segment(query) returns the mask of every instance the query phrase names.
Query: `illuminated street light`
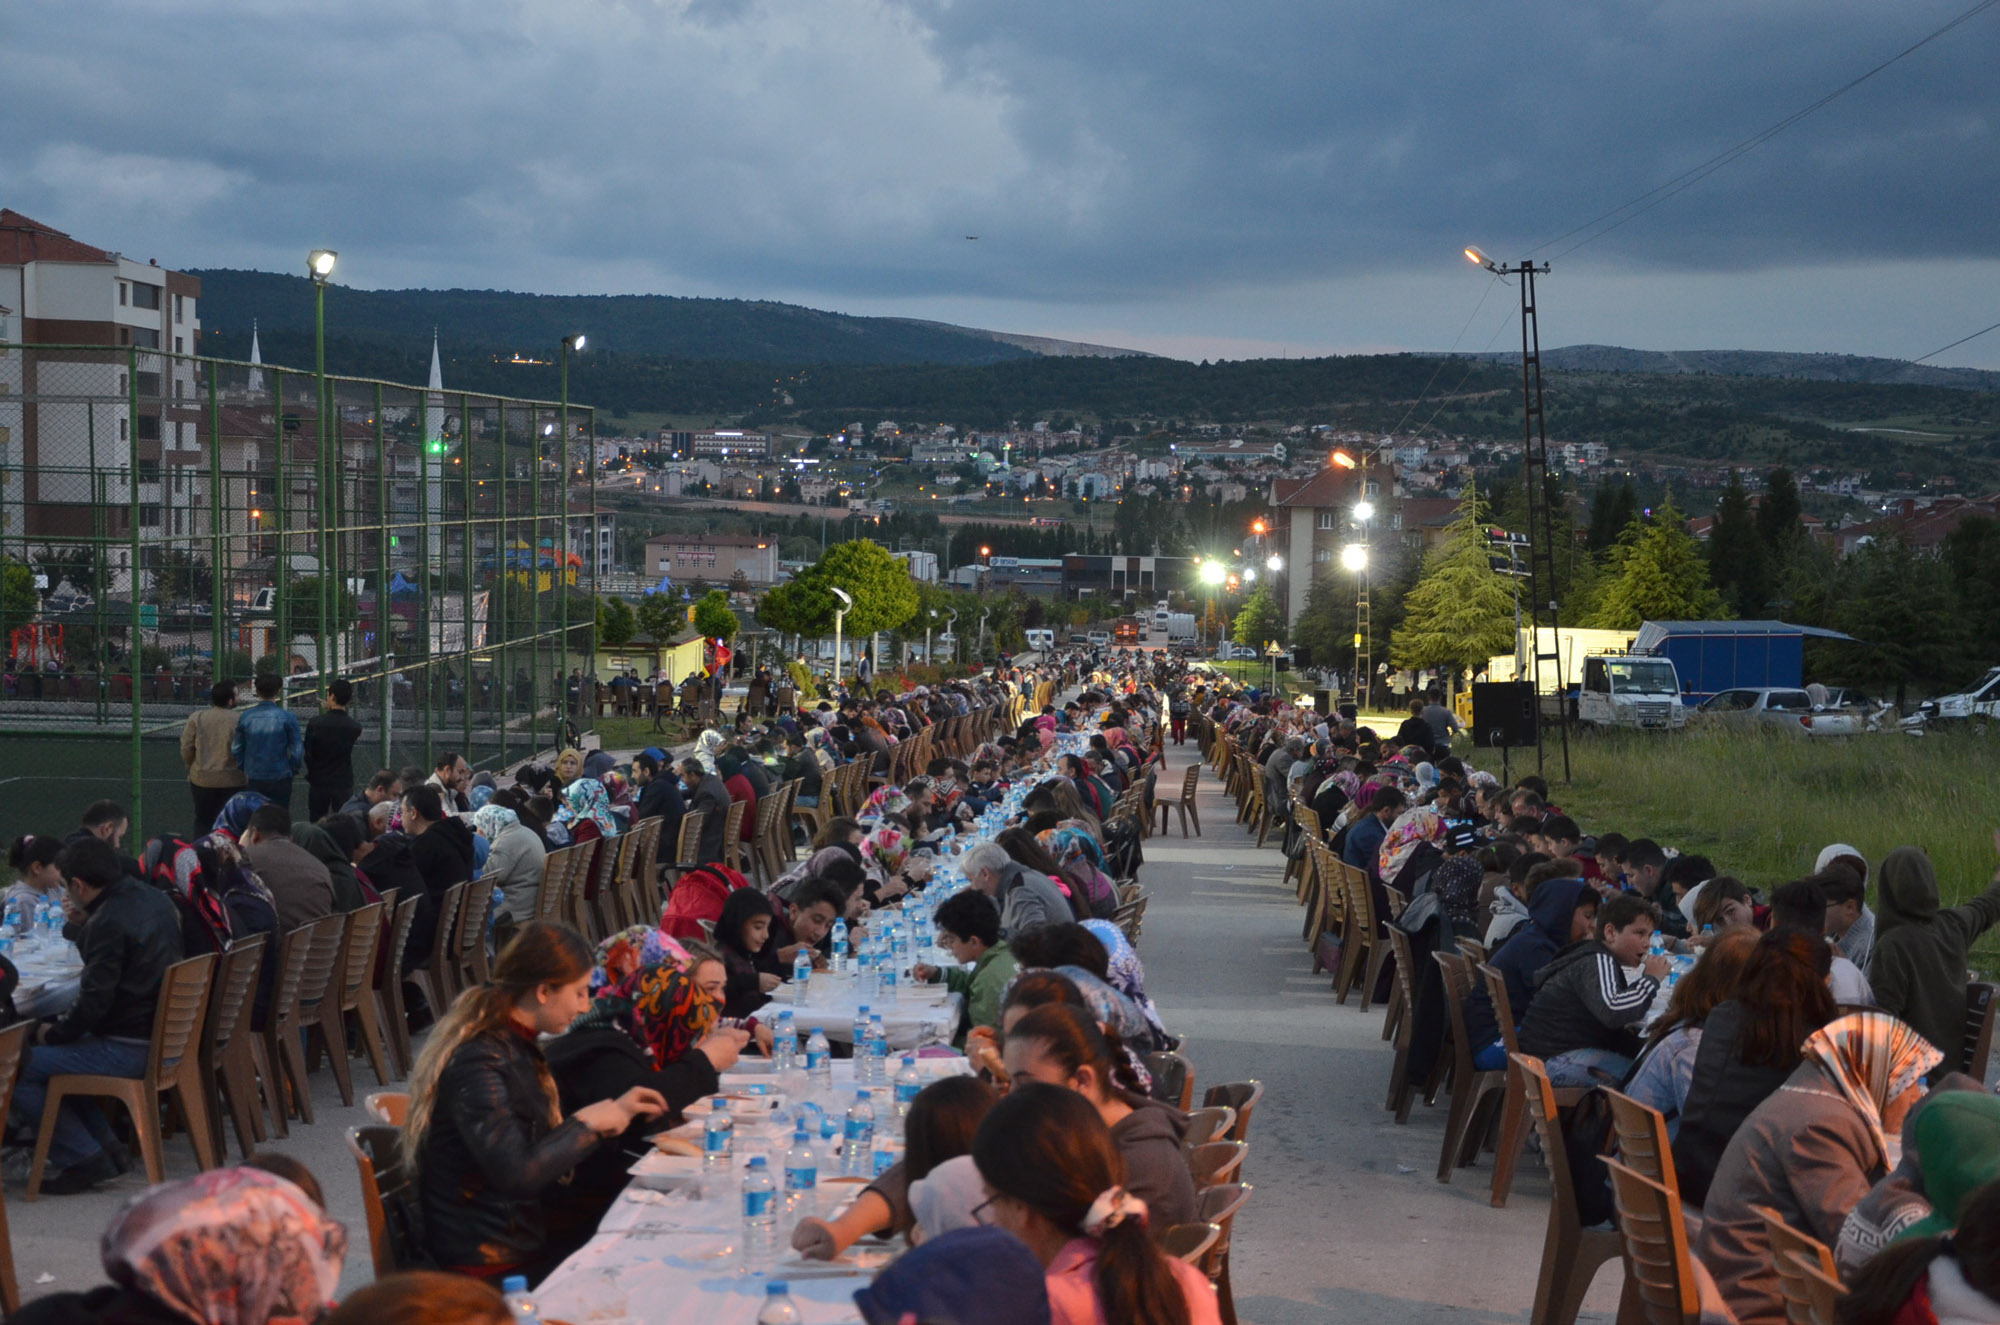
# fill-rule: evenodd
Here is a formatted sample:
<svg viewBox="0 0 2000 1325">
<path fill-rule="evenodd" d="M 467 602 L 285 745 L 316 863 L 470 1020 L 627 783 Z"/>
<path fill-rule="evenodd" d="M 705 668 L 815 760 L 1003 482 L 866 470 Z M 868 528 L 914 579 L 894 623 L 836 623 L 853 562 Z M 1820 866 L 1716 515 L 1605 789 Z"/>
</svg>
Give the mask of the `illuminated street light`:
<svg viewBox="0 0 2000 1325">
<path fill-rule="evenodd" d="M 1336 450 L 1332 455 L 1331 459 L 1333 464 L 1338 467 L 1351 470 L 1357 467 L 1357 461 L 1346 452 L 1341 450 Z"/>
<path fill-rule="evenodd" d="M 1369 559 L 1368 548 L 1363 544 L 1350 544 L 1343 547 L 1341 554 L 1341 562 L 1344 568 L 1351 572 L 1359 572 L 1367 567 Z"/>
<path fill-rule="evenodd" d="M 1242 573 L 1242 580 L 1246 583 L 1253 583 L 1256 578 L 1256 573 L 1254 569 L 1245 569 Z"/>
<path fill-rule="evenodd" d="M 308 260 L 310 274 L 315 281 L 323 283 L 328 279 L 336 264 L 338 256 L 336 251 L 320 249 L 311 251 Z"/>
<path fill-rule="evenodd" d="M 580 351 L 585 348 L 587 337 L 582 333 L 574 333 L 563 338 L 563 344 L 566 349 Z"/>
<path fill-rule="evenodd" d="M 1269 571 L 1275 574 L 1282 571 L 1283 567 L 1283 558 L 1278 555 L 1274 554 L 1267 558 L 1266 567 Z"/>
<path fill-rule="evenodd" d="M 1364 522 L 1371 520 L 1376 512 L 1372 503 L 1364 499 L 1358 502 L 1354 509 L 1354 514 L 1357 520 Z"/>
<path fill-rule="evenodd" d="M 1260 536 L 1264 535 L 1267 531 L 1267 526 L 1265 521 L 1261 517 L 1253 520 L 1250 527 L 1253 534 Z"/>
<path fill-rule="evenodd" d="M 1468 246 L 1462 250 L 1467 259 L 1477 265 L 1482 266 L 1490 265 L 1490 261 L 1482 251 L 1475 246 Z"/>
<path fill-rule="evenodd" d="M 1219 561 L 1209 561 L 1200 566 L 1199 577 L 1203 584 L 1213 586 L 1222 584 L 1227 577 L 1226 569 Z"/>
</svg>

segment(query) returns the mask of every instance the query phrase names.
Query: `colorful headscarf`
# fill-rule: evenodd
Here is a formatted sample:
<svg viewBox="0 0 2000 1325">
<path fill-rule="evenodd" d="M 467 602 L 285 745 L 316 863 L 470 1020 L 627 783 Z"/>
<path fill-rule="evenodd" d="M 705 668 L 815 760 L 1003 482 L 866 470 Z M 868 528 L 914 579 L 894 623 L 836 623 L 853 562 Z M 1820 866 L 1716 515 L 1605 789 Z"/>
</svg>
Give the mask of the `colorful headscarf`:
<svg viewBox="0 0 2000 1325">
<path fill-rule="evenodd" d="M 1384 839 L 1378 858 L 1378 875 L 1386 883 L 1393 883 L 1418 848 L 1425 843 L 1441 843 L 1445 834 L 1444 822 L 1435 809 L 1425 806 L 1410 809 L 1397 819 Z"/>
<path fill-rule="evenodd" d="M 1119 1036 L 1129 1067 L 1138 1080 L 1142 1091 L 1150 1090 L 1151 1079 L 1139 1051 L 1151 1041 L 1151 1029 L 1143 1014 L 1130 999 L 1084 968 L 1066 965 L 1055 968 L 1056 972 L 1071 980 L 1083 996 L 1093 1018 Z"/>
<path fill-rule="evenodd" d="M 563 789 L 563 803 L 557 814 L 558 820 L 565 823 L 577 823 L 588 821 L 596 824 L 605 838 L 615 836 L 619 831 L 619 823 L 611 811 L 608 797 L 602 783 L 590 778 L 578 778 Z"/>
<path fill-rule="evenodd" d="M 891 784 L 876 789 L 869 797 L 857 818 L 862 821 L 878 820 L 885 814 L 901 815 L 909 809 L 912 801 L 900 787 Z"/>
<path fill-rule="evenodd" d="M 489 841 L 494 841 L 508 828 L 519 824 L 519 818 L 514 810 L 500 805 L 486 804 L 476 808 L 471 817 L 474 831 Z"/>
<path fill-rule="evenodd" d="M 629 804 L 631 800 L 630 784 L 625 775 L 614 769 L 603 774 L 600 780 L 605 789 L 608 800 L 615 805 Z"/>
<path fill-rule="evenodd" d="M 1885 1012 L 1857 1012 L 1842 1016 L 1810 1035 L 1802 1049 L 1803 1059 L 1815 1063 L 1845 1100 L 1859 1113 L 1872 1134 L 1885 1164 L 1892 1159 L 1882 1120 L 1888 1106 L 1944 1059 L 1942 1054 L 1906 1023 Z"/>
<path fill-rule="evenodd" d="M 336 1296 L 347 1246 L 347 1233 L 292 1182 L 260 1169 L 233 1167 L 209 1170 L 185 1180 L 150 1188 L 127 1203 L 108 1225 L 101 1239 L 101 1261 L 110 1279 L 145 1295 L 184 1319 L 216 1325 L 257 1325 L 318 1320 Z"/>
<path fill-rule="evenodd" d="M 714 775 L 719 774 L 717 757 L 727 744 L 727 740 L 720 731 L 708 729 L 702 732 L 696 741 L 692 756 L 698 760 L 707 774 Z"/>
<path fill-rule="evenodd" d="M 211 832 L 226 836 L 231 843 L 236 842 L 247 828 L 251 817 L 259 809 L 272 802 L 261 793 L 254 791 L 242 791 L 231 797 L 213 822 Z"/>
<path fill-rule="evenodd" d="M 207 930 L 216 950 L 226 950 L 232 940 L 233 922 L 219 887 L 221 881 L 210 877 L 198 850 L 204 846 L 215 853 L 219 868 L 240 872 L 233 841 L 221 835 L 211 835 L 194 846 L 182 845 L 174 854 L 171 865 L 176 901 L 193 913 Z M 163 857 L 170 838 L 160 837 L 147 842 L 142 855 L 143 877 L 157 882 Z M 226 859 L 219 848 L 225 845 L 230 848 Z"/>
<path fill-rule="evenodd" d="M 480 784 L 472 787 L 467 794 L 470 807 L 476 811 L 486 806 L 495 793 L 495 788 L 489 784 Z"/>
<path fill-rule="evenodd" d="M 901 830 L 893 827 L 879 827 L 867 834 L 861 845 L 864 863 L 874 863 L 886 876 L 893 876 L 901 870 L 908 857 L 910 849 L 908 838 Z"/>
<path fill-rule="evenodd" d="M 718 1024 L 719 1005 L 696 987 L 691 971 L 672 961 L 638 967 L 622 979 L 599 990 L 589 1010 L 572 1024 L 572 1031 L 617 1027 L 648 1053 L 658 1070 L 679 1061 Z"/>
<path fill-rule="evenodd" d="M 1132 1001 L 1144 1016 L 1161 1042 L 1170 1039 L 1153 1001 L 1145 992 L 1143 965 L 1124 934 L 1115 923 L 1101 918 L 1083 921 L 1083 927 L 1099 939 L 1108 953 L 1108 983 Z"/>
<path fill-rule="evenodd" d="M 627 980 L 643 968 L 664 962 L 684 966 L 691 960 L 690 955 L 676 939 L 654 926 L 637 925 L 628 927 L 607 937 L 597 947 L 597 961 L 591 975 L 590 988 L 593 994 L 606 987 L 617 985 Z"/>
</svg>

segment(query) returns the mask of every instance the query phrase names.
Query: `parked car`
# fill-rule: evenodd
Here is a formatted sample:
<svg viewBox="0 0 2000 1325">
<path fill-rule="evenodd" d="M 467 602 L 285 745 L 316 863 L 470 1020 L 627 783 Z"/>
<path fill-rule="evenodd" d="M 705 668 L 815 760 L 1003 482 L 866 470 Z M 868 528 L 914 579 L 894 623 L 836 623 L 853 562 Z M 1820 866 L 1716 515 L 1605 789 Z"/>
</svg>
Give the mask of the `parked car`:
<svg viewBox="0 0 2000 1325">
<path fill-rule="evenodd" d="M 1730 725 L 1760 724 L 1807 736 L 1847 736 L 1866 730 L 1866 717 L 1855 710 L 1837 710 L 1814 706 L 1806 690 L 1787 688 L 1739 688 L 1721 691 L 1700 705 L 1696 712 L 1702 721 Z"/>
<path fill-rule="evenodd" d="M 1981 726 L 2000 718 L 2000 666 L 1990 670 L 1975 684 L 1960 692 L 1925 701 L 1919 705 L 1917 712 L 1902 720 L 1902 726 L 1909 730 L 1920 730 L 1928 725 L 1966 722 Z"/>
<path fill-rule="evenodd" d="M 1257 661 L 1262 656 L 1257 649 L 1249 646 L 1226 643 L 1219 647 L 1217 656 L 1220 661 Z"/>
</svg>

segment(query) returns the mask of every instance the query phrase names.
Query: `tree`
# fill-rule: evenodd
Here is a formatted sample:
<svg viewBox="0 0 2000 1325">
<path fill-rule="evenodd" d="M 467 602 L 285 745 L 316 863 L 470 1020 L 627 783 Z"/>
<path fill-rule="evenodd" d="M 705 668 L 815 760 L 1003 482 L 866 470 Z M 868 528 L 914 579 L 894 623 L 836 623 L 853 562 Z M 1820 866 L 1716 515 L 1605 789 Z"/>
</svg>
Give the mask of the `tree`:
<svg viewBox="0 0 2000 1325">
<path fill-rule="evenodd" d="M 834 545 L 810 568 L 765 594 L 758 608 L 759 619 L 781 631 L 808 636 L 831 635 L 837 601 L 829 590 L 837 586 L 848 592 L 854 602 L 844 621 L 844 632 L 851 637 L 896 629 L 911 619 L 919 608 L 919 594 L 905 564 L 872 540 L 860 539 Z"/>
<path fill-rule="evenodd" d="M 1757 512 L 1757 529 L 1766 547 L 1774 557 L 1785 556 L 1803 535 L 1802 507 L 1796 482 L 1788 468 L 1780 466 L 1769 473 Z"/>
<path fill-rule="evenodd" d="M 1910 684 L 1949 682 L 1962 676 L 1965 627 L 1946 561 L 1919 555 L 1900 537 L 1863 544 L 1840 567 L 1833 611 L 1833 627 L 1855 637 L 1858 645 L 1841 645 L 1835 651 L 1837 675 L 1864 685 L 1894 688 L 1899 709 L 1904 705 Z"/>
<path fill-rule="evenodd" d="M 686 623 L 684 611 L 665 593 L 654 592 L 642 596 L 635 609 L 638 630 L 662 648 L 678 634 Z"/>
<path fill-rule="evenodd" d="M 706 638 L 730 641 L 738 633 L 740 624 L 736 614 L 730 609 L 727 591 L 713 590 L 695 604 L 693 623 L 698 633 Z"/>
<path fill-rule="evenodd" d="M 1757 523 L 1757 516 L 1738 472 L 1732 470 L 1729 483 L 1717 505 L 1709 539 L 1709 565 L 1711 581 L 1738 618 L 1763 617 L 1771 595 L 1769 551 Z"/>
<path fill-rule="evenodd" d="M 153 570 L 154 591 L 160 598 L 170 602 L 204 601 L 210 598 L 213 590 L 213 578 L 206 559 L 192 550 L 180 548 L 160 549 Z"/>
<path fill-rule="evenodd" d="M 4 637 L 5 633 L 33 621 L 40 607 L 39 596 L 35 587 L 33 568 L 10 557 L 0 561 L 0 637 Z"/>
<path fill-rule="evenodd" d="M 1352 584 L 1329 573 L 1313 575 L 1309 583 L 1304 604 L 1292 627 L 1291 636 L 1293 644 L 1308 649 L 1314 667 L 1347 671 L 1353 661 L 1354 588 Z"/>
<path fill-rule="evenodd" d="M 621 597 L 615 595 L 598 601 L 596 619 L 599 645 L 608 648 L 622 648 L 630 644 L 638 632 L 637 616 L 633 608 Z"/>
<path fill-rule="evenodd" d="M 1403 625 L 1391 634 L 1391 659 L 1399 668 L 1440 668 L 1454 677 L 1515 648 L 1513 588 L 1493 570 L 1482 505 L 1474 485 L 1468 484 L 1458 512 L 1439 545 L 1425 557 L 1420 578 L 1403 602 Z"/>
<path fill-rule="evenodd" d="M 1270 591 L 1268 583 L 1261 583 L 1237 611 L 1233 625 L 1233 637 L 1237 644 L 1261 650 L 1268 641 L 1281 640 L 1283 636 L 1283 617 Z"/>
<path fill-rule="evenodd" d="M 1628 478 L 1615 486 L 1601 485 L 1593 496 L 1587 539 L 1591 552 L 1603 552 L 1614 546 L 1621 534 L 1640 514 L 1636 491 Z"/>
<path fill-rule="evenodd" d="M 294 635 L 319 635 L 321 617 L 320 576 L 299 576 L 291 581 L 287 595 L 287 605 L 290 628 Z M 355 597 L 343 587 L 335 585 L 329 590 L 333 629 L 325 633 L 336 633 L 352 626 L 358 617 Z"/>
<path fill-rule="evenodd" d="M 1599 628 L 1635 630 L 1646 620 L 1701 620 L 1725 618 L 1728 608 L 1712 585 L 1699 546 L 1685 529 L 1683 517 L 1668 494 L 1650 519 L 1635 520 L 1611 551 L 1611 577 L 1605 586 L 1590 624 Z"/>
</svg>

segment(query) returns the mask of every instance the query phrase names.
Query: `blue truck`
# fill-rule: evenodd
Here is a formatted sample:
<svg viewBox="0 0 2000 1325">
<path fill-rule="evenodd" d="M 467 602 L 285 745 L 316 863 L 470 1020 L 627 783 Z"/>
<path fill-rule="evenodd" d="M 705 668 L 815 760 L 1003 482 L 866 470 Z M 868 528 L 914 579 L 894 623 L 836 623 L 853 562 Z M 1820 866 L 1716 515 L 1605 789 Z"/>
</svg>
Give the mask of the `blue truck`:
<svg viewBox="0 0 2000 1325">
<path fill-rule="evenodd" d="M 1675 666 L 1684 700 L 1692 706 L 1726 689 L 1803 686 L 1803 643 L 1809 638 L 1854 642 L 1851 637 L 1835 631 L 1771 620 L 1740 620 L 1732 621 L 1646 621 L 1633 642 L 1632 653 L 1668 658 Z"/>
</svg>

